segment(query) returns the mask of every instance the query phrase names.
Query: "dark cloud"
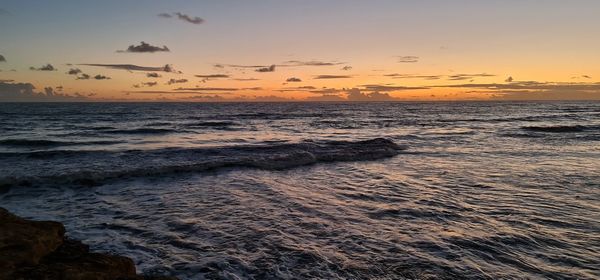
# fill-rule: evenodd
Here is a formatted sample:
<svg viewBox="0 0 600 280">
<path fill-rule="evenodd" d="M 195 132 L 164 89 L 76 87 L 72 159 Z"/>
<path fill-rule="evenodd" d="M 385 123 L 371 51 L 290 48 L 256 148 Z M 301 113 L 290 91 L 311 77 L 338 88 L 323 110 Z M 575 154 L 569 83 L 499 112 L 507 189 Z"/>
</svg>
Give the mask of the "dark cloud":
<svg viewBox="0 0 600 280">
<path fill-rule="evenodd" d="M 341 79 L 352 78 L 352 76 L 346 75 L 318 75 L 313 78 L 315 79 Z"/>
<path fill-rule="evenodd" d="M 199 17 L 194 17 L 178 12 L 172 14 L 166 13 L 162 13 L 158 14 L 159 17 L 166 18 L 173 18 L 175 17 L 180 20 L 193 24 L 200 24 L 205 23 L 203 19 Z"/>
<path fill-rule="evenodd" d="M 120 52 L 139 53 L 145 53 L 164 52 L 170 52 L 169 48 L 165 46 L 161 47 L 151 45 L 143 41 L 138 45 L 131 45 L 125 50 L 120 50 L 116 52 Z"/>
<path fill-rule="evenodd" d="M 160 74 L 153 72 L 149 73 L 148 73 L 145 75 L 149 78 L 160 78 L 161 76 Z"/>
<path fill-rule="evenodd" d="M 228 78 L 231 76 L 224 74 L 208 74 L 206 75 L 195 75 L 195 77 L 204 78 L 212 79 L 221 78 Z"/>
<path fill-rule="evenodd" d="M 274 72 L 276 67 L 276 65 L 272 65 L 268 67 L 265 67 L 259 68 L 254 71 L 258 72 Z"/>
<path fill-rule="evenodd" d="M 353 67 L 351 66 L 345 66 L 340 69 L 344 71 L 349 71 L 353 69 Z"/>
<path fill-rule="evenodd" d="M 444 76 L 440 75 L 421 75 L 403 74 L 399 74 L 395 73 L 393 74 L 389 74 L 383 75 L 387 77 L 391 77 L 394 79 L 416 79 L 433 80 L 437 80 Z"/>
<path fill-rule="evenodd" d="M 419 57 L 417 56 L 398 56 L 398 62 L 401 63 L 415 63 L 419 61 Z"/>
<path fill-rule="evenodd" d="M 65 74 L 72 75 L 77 75 L 83 72 L 80 69 L 76 68 L 72 68 Z"/>
<path fill-rule="evenodd" d="M 382 93 L 375 91 L 376 92 L 366 93 L 362 93 L 359 89 L 355 88 L 354 88 L 347 91 L 347 100 L 350 101 L 392 101 L 396 99 L 386 93 Z"/>
<path fill-rule="evenodd" d="M 112 69 L 126 70 L 131 71 L 159 71 L 173 73 L 181 73 L 181 72 L 174 70 L 171 65 L 166 65 L 162 67 L 151 67 L 141 66 L 129 64 L 78 64 L 81 65 L 85 66 L 102 67 Z"/>
<path fill-rule="evenodd" d="M 469 84 L 447 85 L 441 85 L 435 87 L 448 88 L 460 88 L 473 90 L 474 93 L 482 93 L 491 94 L 494 99 L 513 100 L 600 100 L 600 83 L 565 83 L 547 82 L 525 81 L 519 81 L 510 83 Z"/>
<path fill-rule="evenodd" d="M 55 71 L 57 70 L 54 66 L 50 64 L 46 64 L 46 65 L 39 67 L 40 68 L 31 67 L 28 69 L 35 71 Z"/>
<path fill-rule="evenodd" d="M 2 55 L 0 55 L 0 62 L 6 62 L 6 60 L 4 56 Z"/>
<path fill-rule="evenodd" d="M 345 64 L 341 62 L 333 62 L 313 61 L 305 61 L 291 60 L 293 61 L 288 61 L 281 65 L 279 66 L 332 66 Z"/>
<path fill-rule="evenodd" d="M 83 73 L 76 78 L 78 80 L 86 80 L 90 79 L 90 75 Z"/>
<path fill-rule="evenodd" d="M 286 82 L 301 82 L 303 81 L 299 78 L 293 77 L 286 79 Z"/>
<path fill-rule="evenodd" d="M 389 92 L 394 91 L 415 90 L 430 89 L 427 87 L 413 87 L 401 86 L 397 86 L 381 85 L 373 84 L 371 85 L 362 85 L 363 88 L 364 86 L 364 90 L 370 91 Z"/>
<path fill-rule="evenodd" d="M 99 75 L 95 75 L 94 78 L 94 79 L 99 80 L 105 80 L 110 79 L 112 78 L 103 75 L 97 74 Z"/>
<path fill-rule="evenodd" d="M 180 83 L 186 83 L 189 81 L 186 79 L 169 79 L 171 80 L 167 81 L 167 85 L 170 85 Z"/>
<path fill-rule="evenodd" d="M 146 90 L 144 91 L 130 91 L 127 93 L 135 93 L 154 94 L 232 94 L 229 92 L 221 92 L 205 91 L 176 91 L 178 90 L 172 91 L 161 91 L 157 90 L 157 91 Z"/>
<path fill-rule="evenodd" d="M 466 80 L 470 80 L 475 78 L 484 77 L 495 77 L 496 75 L 484 73 L 479 73 L 481 74 L 457 74 L 448 76 L 448 80 L 457 81 Z"/>
<path fill-rule="evenodd" d="M 88 99 L 78 93 L 71 95 L 55 92 L 52 87 L 45 87 L 43 92 L 36 92 L 34 86 L 29 83 L 12 83 L 0 82 L 0 102 L 41 102 L 64 101 L 84 101 Z"/>
<path fill-rule="evenodd" d="M 315 102 L 343 102 L 347 101 L 347 99 L 343 97 L 336 94 L 325 94 L 318 96 L 314 96 L 308 97 L 307 96 L 306 101 Z"/>
<path fill-rule="evenodd" d="M 331 88 L 323 87 L 325 88 L 310 90 L 308 90 L 308 92 L 318 94 L 324 94 L 322 95 L 328 94 L 326 95 L 341 93 L 347 91 L 346 89 L 341 89 Z"/>
<path fill-rule="evenodd" d="M 179 91 L 236 91 L 240 89 L 236 88 L 228 88 L 210 87 L 196 87 L 194 88 L 178 88 L 174 90 Z"/>
<path fill-rule="evenodd" d="M 505 82 L 510 83 L 514 81 L 513 77 L 511 76 L 509 76 L 505 81 Z"/>
</svg>

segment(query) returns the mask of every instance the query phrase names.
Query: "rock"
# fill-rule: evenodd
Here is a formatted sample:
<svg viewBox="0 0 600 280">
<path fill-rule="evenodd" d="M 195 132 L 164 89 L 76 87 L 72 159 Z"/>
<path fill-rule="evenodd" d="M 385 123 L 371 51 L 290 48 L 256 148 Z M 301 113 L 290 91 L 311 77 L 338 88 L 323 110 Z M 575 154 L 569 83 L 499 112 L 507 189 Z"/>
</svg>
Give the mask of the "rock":
<svg viewBox="0 0 600 280">
<path fill-rule="evenodd" d="M 4 209 L 0 207 L 0 271 L 4 271 L 12 269 L 18 266 L 37 265 L 41 258 L 49 254 L 58 248 L 63 242 L 65 229 L 62 223 L 45 221 L 29 221 L 16 216 Z"/>
<path fill-rule="evenodd" d="M 148 277 L 137 275 L 134 263 L 130 258 L 120 256 L 90 252 L 88 246 L 76 240 L 65 238 L 65 230 L 63 225 L 57 222 L 39 221 L 29 221 L 16 216 L 0 207 L 0 280 L 16 279 L 47 280 L 111 280 L 115 279 L 128 280 L 172 280 L 177 278 L 161 277 Z"/>
</svg>

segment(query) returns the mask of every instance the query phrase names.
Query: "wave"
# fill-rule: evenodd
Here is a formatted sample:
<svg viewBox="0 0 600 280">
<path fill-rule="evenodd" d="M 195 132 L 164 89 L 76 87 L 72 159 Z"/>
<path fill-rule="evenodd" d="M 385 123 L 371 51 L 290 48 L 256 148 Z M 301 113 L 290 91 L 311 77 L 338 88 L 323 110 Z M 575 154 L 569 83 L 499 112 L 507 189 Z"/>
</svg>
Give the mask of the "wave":
<svg viewBox="0 0 600 280">
<path fill-rule="evenodd" d="M 20 185 L 51 185 L 72 184 L 92 186 L 101 184 L 105 181 L 113 179 L 165 175 L 182 172 L 198 172 L 230 167 L 253 168 L 268 170 L 282 170 L 305 165 L 328 162 L 374 160 L 395 156 L 407 148 L 387 139 L 377 138 L 368 140 L 352 142 L 342 141 L 286 143 L 209 148 L 180 149 L 176 148 L 153 150 L 107 151 L 43 151 L 32 153 L 3 153 L 4 161 L 0 163 L 0 169 L 6 170 L 0 179 L 0 186 L 5 188 Z M 20 167 L 25 160 L 34 168 L 25 169 Z M 37 165 L 30 162 L 37 159 Z"/>
<path fill-rule="evenodd" d="M 17 147 L 29 147 L 33 148 L 42 147 L 68 146 L 85 145 L 108 145 L 122 143 L 122 141 L 84 141 L 86 142 L 78 141 L 65 141 L 43 140 L 19 139 L 5 139 L 0 141 L 0 146 Z"/>
<path fill-rule="evenodd" d="M 160 128 L 136 128 L 134 129 L 117 129 L 107 130 L 103 131 L 103 133 L 112 134 L 131 134 L 136 135 L 163 134 L 175 133 L 184 132 L 188 132 L 186 131 L 172 129 Z"/>
<path fill-rule="evenodd" d="M 570 126 L 566 125 L 560 125 L 558 126 L 530 126 L 520 127 L 524 130 L 536 132 L 558 133 L 559 133 L 582 132 L 590 129 L 590 127 L 588 127 L 581 125 L 574 125 Z"/>
</svg>

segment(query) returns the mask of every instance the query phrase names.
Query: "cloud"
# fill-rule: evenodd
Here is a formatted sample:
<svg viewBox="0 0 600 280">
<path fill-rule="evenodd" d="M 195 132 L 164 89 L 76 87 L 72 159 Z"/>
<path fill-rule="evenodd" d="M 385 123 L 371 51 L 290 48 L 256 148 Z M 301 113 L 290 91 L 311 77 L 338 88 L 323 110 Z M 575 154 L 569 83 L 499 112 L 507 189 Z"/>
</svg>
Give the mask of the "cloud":
<svg viewBox="0 0 600 280">
<path fill-rule="evenodd" d="M 514 100 L 600 100 L 600 83 L 567 83 L 547 82 L 525 81 L 519 81 L 510 83 L 491 83 L 469 84 L 447 85 L 434 86 L 442 88 L 461 88 L 475 90 L 472 92 L 491 94 L 493 99 Z"/>
<path fill-rule="evenodd" d="M 448 76 L 448 80 L 457 81 L 465 80 L 469 80 L 480 77 L 495 77 L 496 75 L 484 73 L 479 73 L 481 74 L 457 74 Z"/>
<path fill-rule="evenodd" d="M 398 91 L 411 90 L 415 90 L 430 89 L 427 87 L 416 87 L 398 86 L 380 85 L 374 84 L 370 84 L 372 85 L 362 85 L 366 91 L 379 91 L 383 92 Z"/>
<path fill-rule="evenodd" d="M 147 73 L 146 76 L 149 78 L 160 78 L 161 76 L 160 74 L 153 72 L 149 72 L 151 73 Z"/>
<path fill-rule="evenodd" d="M 354 88 L 347 91 L 347 97 L 348 101 L 392 101 L 396 99 L 386 93 L 375 92 L 369 93 L 362 93 L 359 89 L 355 88 Z"/>
<path fill-rule="evenodd" d="M 223 92 L 203 91 L 164 91 L 158 90 L 154 91 L 150 90 L 143 90 L 141 91 L 130 91 L 127 93 L 133 93 L 154 94 L 231 94 L 231 92 Z"/>
<path fill-rule="evenodd" d="M 254 71 L 258 72 L 274 72 L 276 67 L 275 65 L 270 65 L 272 66 L 259 68 Z"/>
<path fill-rule="evenodd" d="M 178 88 L 174 90 L 179 91 L 236 91 L 240 89 L 236 88 L 228 88 L 210 87 L 196 87 L 194 88 Z"/>
<path fill-rule="evenodd" d="M 112 78 L 103 75 L 97 74 L 99 75 L 95 75 L 94 78 L 94 79 L 99 80 L 105 80 L 110 79 Z"/>
<path fill-rule="evenodd" d="M 75 79 L 80 80 L 86 80 L 90 79 L 90 75 L 83 73 Z"/>
<path fill-rule="evenodd" d="M 186 79 L 169 79 L 171 80 L 167 81 L 167 85 L 170 85 L 180 83 L 186 83 L 189 81 Z"/>
<path fill-rule="evenodd" d="M 181 72 L 174 70 L 171 65 L 168 64 L 164 66 L 160 67 L 153 67 L 141 66 L 129 64 L 78 64 L 81 65 L 85 66 L 102 67 L 112 69 L 126 70 L 131 71 L 159 71 L 171 73 L 181 73 Z"/>
<path fill-rule="evenodd" d="M 6 62 L 6 60 L 4 56 L 2 55 L 0 55 L 0 62 Z"/>
<path fill-rule="evenodd" d="M 133 85 L 134 88 L 138 88 L 146 86 L 147 87 L 152 87 L 158 85 L 158 82 L 143 82 L 140 84 Z"/>
<path fill-rule="evenodd" d="M 45 87 L 43 92 L 36 92 L 34 86 L 30 83 L 12 83 L 0 82 L 0 102 L 39 102 L 62 101 L 84 101 L 88 99 L 79 93 L 71 95 L 55 92 L 52 87 Z"/>
<path fill-rule="evenodd" d="M 257 81 L 261 79 L 253 78 L 234 78 L 230 80 L 241 81 Z"/>
<path fill-rule="evenodd" d="M 122 52 L 122 53 L 126 52 L 133 53 L 144 53 L 165 52 L 170 52 L 169 48 L 165 46 L 161 47 L 151 45 L 143 41 L 138 45 L 131 45 L 125 50 L 120 50 L 116 52 Z"/>
<path fill-rule="evenodd" d="M 433 80 L 437 80 L 444 76 L 440 75 L 423 75 L 403 74 L 399 74 L 395 73 L 393 74 L 389 74 L 383 75 L 387 77 L 391 77 L 394 79 L 416 79 Z"/>
<path fill-rule="evenodd" d="M 417 56 L 397 56 L 399 64 L 400 63 L 415 63 L 419 61 L 419 57 Z"/>
<path fill-rule="evenodd" d="M 575 76 L 570 79 L 592 79 L 592 77 L 588 75 L 582 75 L 580 76 Z"/>
<path fill-rule="evenodd" d="M 332 66 L 345 64 L 341 62 L 334 62 L 312 61 L 303 61 L 293 60 L 291 61 L 284 62 L 284 64 L 279 66 L 282 66 L 309 66 Z"/>
<path fill-rule="evenodd" d="M 28 69 L 35 71 L 55 71 L 57 70 L 54 66 L 50 64 L 46 64 L 46 65 L 39 67 L 40 68 L 31 67 Z"/>
<path fill-rule="evenodd" d="M 299 78 L 293 77 L 286 79 L 286 82 L 301 82 L 303 81 Z"/>
<path fill-rule="evenodd" d="M 72 75 L 77 75 L 83 72 L 80 69 L 76 68 L 72 68 L 65 74 Z"/>
<path fill-rule="evenodd" d="M 206 75 L 195 75 L 195 77 L 211 79 L 215 78 L 228 78 L 231 76 L 224 74 L 210 74 Z"/>
<path fill-rule="evenodd" d="M 200 24 L 205 23 L 203 19 L 199 17 L 194 17 L 178 12 L 170 14 L 168 13 L 162 13 L 158 14 L 159 17 L 166 18 L 171 18 L 175 17 L 180 20 L 193 24 Z"/>
<path fill-rule="evenodd" d="M 314 79 L 341 79 L 352 78 L 352 76 L 346 75 L 318 75 L 313 78 Z"/>
<path fill-rule="evenodd" d="M 511 76 L 509 76 L 505 81 L 505 82 L 510 83 L 514 81 L 513 77 Z"/>
<path fill-rule="evenodd" d="M 345 66 L 340 69 L 344 71 L 349 71 L 353 69 L 353 67 L 351 66 Z"/>
</svg>

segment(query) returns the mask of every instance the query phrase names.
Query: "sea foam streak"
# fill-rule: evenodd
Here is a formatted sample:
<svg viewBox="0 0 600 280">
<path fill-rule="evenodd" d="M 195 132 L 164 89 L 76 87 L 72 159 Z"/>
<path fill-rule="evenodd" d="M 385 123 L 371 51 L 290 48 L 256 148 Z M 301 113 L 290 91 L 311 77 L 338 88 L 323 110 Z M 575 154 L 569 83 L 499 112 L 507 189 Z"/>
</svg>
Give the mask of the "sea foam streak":
<svg viewBox="0 0 600 280">
<path fill-rule="evenodd" d="M 106 151 L 46 151 L 23 153 L 3 153 L 5 160 L 0 164 L 0 168 L 7 171 L 0 178 L 0 186 L 5 188 L 18 185 L 63 184 L 96 185 L 110 179 L 150 176 L 180 172 L 196 172 L 227 167 L 244 167 L 271 170 L 279 170 L 321 162 L 373 160 L 394 156 L 406 148 L 387 139 L 377 138 L 369 140 L 353 142 L 340 141 L 295 143 L 228 147 L 179 149 L 175 148 L 154 150 Z M 28 162 L 29 169 L 21 167 L 22 162 Z M 33 161 L 35 167 L 31 169 Z"/>
</svg>

